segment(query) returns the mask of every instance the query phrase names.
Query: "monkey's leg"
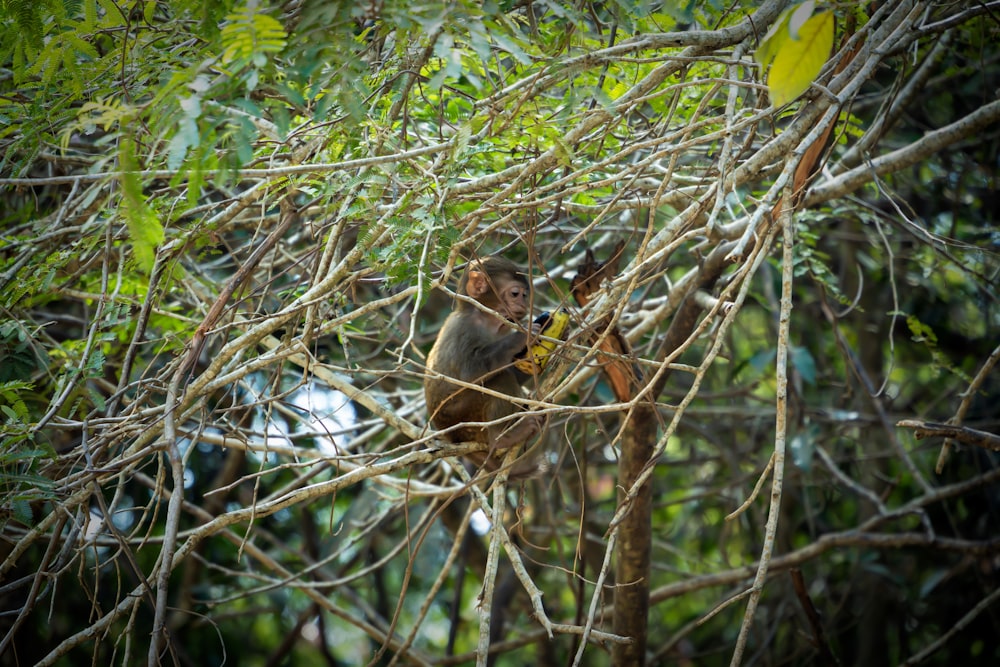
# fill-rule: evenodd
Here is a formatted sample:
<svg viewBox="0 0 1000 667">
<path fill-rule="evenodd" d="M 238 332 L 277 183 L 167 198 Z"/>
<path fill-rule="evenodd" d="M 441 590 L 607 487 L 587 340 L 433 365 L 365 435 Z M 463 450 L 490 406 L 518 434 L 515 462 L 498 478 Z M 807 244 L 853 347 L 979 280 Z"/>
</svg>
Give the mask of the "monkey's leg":
<svg viewBox="0 0 1000 667">
<path fill-rule="evenodd" d="M 542 442 L 538 437 L 545 420 L 535 415 L 525 415 L 507 430 L 496 433 L 491 432 L 492 442 L 489 453 L 485 461 L 485 469 L 489 472 L 496 472 L 503 464 L 506 451 L 511 447 L 523 447 L 508 474 L 508 480 L 513 482 L 535 477 L 545 472 L 547 465 L 535 450 L 539 450 Z"/>
<path fill-rule="evenodd" d="M 542 419 L 534 415 L 526 415 L 503 430 L 490 428 L 490 453 L 496 455 L 501 454 L 513 446 L 520 446 L 541 433 Z"/>
</svg>

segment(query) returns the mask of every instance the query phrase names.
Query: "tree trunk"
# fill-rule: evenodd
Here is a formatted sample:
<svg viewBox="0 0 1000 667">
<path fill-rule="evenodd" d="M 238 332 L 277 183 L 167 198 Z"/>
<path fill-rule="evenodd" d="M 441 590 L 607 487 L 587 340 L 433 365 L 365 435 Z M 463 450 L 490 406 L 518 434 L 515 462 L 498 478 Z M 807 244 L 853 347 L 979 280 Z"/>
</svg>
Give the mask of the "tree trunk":
<svg viewBox="0 0 1000 667">
<path fill-rule="evenodd" d="M 649 464 L 656 444 L 657 422 L 652 406 L 644 402 L 633 411 L 625 426 L 619 470 L 620 501 L 631 505 L 619 529 L 616 562 L 613 633 L 633 637 L 633 643 L 625 645 L 616 644 L 612 650 L 613 664 L 617 666 L 640 666 L 645 664 L 647 640 L 650 573 L 651 517 L 652 497 L 650 483 L 645 483 L 631 499 L 625 495 L 645 467 Z"/>
</svg>

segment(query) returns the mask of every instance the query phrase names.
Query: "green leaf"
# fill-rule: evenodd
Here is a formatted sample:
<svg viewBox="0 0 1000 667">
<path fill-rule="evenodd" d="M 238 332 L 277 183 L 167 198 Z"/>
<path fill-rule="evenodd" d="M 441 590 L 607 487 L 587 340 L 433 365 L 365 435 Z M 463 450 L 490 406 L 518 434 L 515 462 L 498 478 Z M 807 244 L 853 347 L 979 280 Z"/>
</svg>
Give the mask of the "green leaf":
<svg viewBox="0 0 1000 667">
<path fill-rule="evenodd" d="M 179 121 L 178 130 L 169 143 L 167 163 L 168 168 L 172 170 L 179 169 L 190 148 L 199 144 L 200 138 L 199 130 L 197 121 L 201 114 L 201 100 L 199 95 L 195 95 L 180 98 L 178 103 L 184 115 Z"/>
<path fill-rule="evenodd" d="M 951 570 L 942 568 L 932 571 L 926 576 L 921 584 L 918 595 L 921 600 L 926 599 L 931 592 L 943 581 L 949 576 Z"/>
<path fill-rule="evenodd" d="M 759 373 L 763 372 L 768 366 L 774 362 L 776 355 L 776 349 L 772 348 L 770 349 L 762 350 L 754 354 L 750 359 L 748 363 L 753 369 Z"/>
<path fill-rule="evenodd" d="M 17 35 L 34 49 L 43 49 L 43 38 L 44 30 L 42 18 L 43 6 L 39 3 L 28 0 L 20 0 L 3 3 L 4 14 L 12 16 L 17 26 Z"/>
<path fill-rule="evenodd" d="M 221 35 L 223 47 L 222 60 L 227 63 L 252 61 L 258 68 L 266 64 L 266 54 L 281 52 L 285 48 L 287 35 L 281 23 L 271 16 L 257 11 L 256 2 L 251 5 L 240 8 L 226 17 L 228 23 L 222 28 Z"/>
<path fill-rule="evenodd" d="M 18 392 L 27 392 L 33 389 L 33 384 L 29 382 L 21 381 L 0 382 L 0 397 L 12 404 L 24 406 Z M 26 407 L 23 414 L 27 415 Z"/>
<path fill-rule="evenodd" d="M 816 379 L 816 364 L 813 357 L 807 348 L 798 346 L 790 346 L 790 360 L 805 382 L 810 385 L 815 385 Z"/>
<path fill-rule="evenodd" d="M 32 520 L 32 514 L 29 503 L 23 499 L 16 499 L 11 501 L 10 505 L 13 516 L 18 521 L 25 524 L 30 524 Z"/>
<path fill-rule="evenodd" d="M 131 141 L 124 139 L 121 143 L 121 156 L 122 174 L 121 183 L 123 195 L 122 207 L 126 223 L 133 246 L 133 250 L 138 266 L 148 274 L 153 268 L 156 247 L 164 241 L 164 231 L 161 223 L 151 208 L 147 204 L 137 172 L 138 169 L 134 154 L 134 147 Z"/>
<path fill-rule="evenodd" d="M 907 325 L 911 332 L 913 341 L 924 343 L 930 347 L 937 345 L 937 337 L 932 327 L 924 323 L 916 316 L 910 315 L 906 319 Z"/>
</svg>

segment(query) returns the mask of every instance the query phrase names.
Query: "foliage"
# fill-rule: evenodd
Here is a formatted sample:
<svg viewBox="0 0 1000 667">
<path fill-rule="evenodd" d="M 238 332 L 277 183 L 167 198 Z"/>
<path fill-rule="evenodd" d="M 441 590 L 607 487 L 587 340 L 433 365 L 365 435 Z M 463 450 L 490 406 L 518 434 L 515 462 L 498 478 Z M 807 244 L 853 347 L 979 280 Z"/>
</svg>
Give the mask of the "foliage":
<svg viewBox="0 0 1000 667">
<path fill-rule="evenodd" d="M 55 453 L 51 448 L 34 446 L 30 425 L 32 415 L 25 399 L 33 387 L 24 381 L 7 381 L 0 383 L 0 409 L 4 422 L 0 429 L 3 444 L 0 450 L 0 528 L 5 527 L 10 518 L 22 523 L 31 521 L 30 503 L 55 499 L 53 481 L 37 473 L 38 469 L 45 463 L 45 459 L 54 458 Z"/>
<path fill-rule="evenodd" d="M 997 435 L 998 106 L 998 26 L 987 5 L 963 1 L 931 6 L 761 3 L 537 2 L 145 2 L 0 0 L 0 412 L 0 528 L 3 538 L 0 655 L 4 664 L 472 664 L 492 645 L 498 664 L 626 664 L 623 646 L 637 647 L 649 664 L 996 664 L 998 455 L 983 446 L 953 440 L 937 472 L 941 440 L 918 440 L 897 421 L 920 418 Z M 571 331 L 530 387 L 527 408 L 545 415 L 547 474 L 497 493 L 467 479 L 461 458 L 473 445 L 446 446 L 427 426 L 421 388 L 427 354 L 466 260 L 498 251 L 518 261 L 532 277 L 534 311 L 570 311 Z M 569 283 L 590 252 L 605 260 L 619 240 L 626 244 L 618 271 L 581 308 Z M 605 323 L 613 321 L 631 347 L 625 366 L 642 374 L 631 397 L 619 397 L 605 370 L 623 359 L 595 353 Z M 647 627 L 624 646 L 619 622 L 640 617 Z M 650 558 L 644 577 L 622 578 L 622 566 Z M 643 606 L 614 605 L 624 591 L 638 592 Z M 633 471 L 624 454 L 649 450 Z"/>
<path fill-rule="evenodd" d="M 768 77 L 770 96 L 775 106 L 783 106 L 805 92 L 826 63 L 833 44 L 834 30 L 834 16 L 832 12 L 813 13 L 815 3 L 810 1 L 785 10 L 765 37 L 755 53 L 755 57 L 762 67 L 771 67 Z"/>
</svg>

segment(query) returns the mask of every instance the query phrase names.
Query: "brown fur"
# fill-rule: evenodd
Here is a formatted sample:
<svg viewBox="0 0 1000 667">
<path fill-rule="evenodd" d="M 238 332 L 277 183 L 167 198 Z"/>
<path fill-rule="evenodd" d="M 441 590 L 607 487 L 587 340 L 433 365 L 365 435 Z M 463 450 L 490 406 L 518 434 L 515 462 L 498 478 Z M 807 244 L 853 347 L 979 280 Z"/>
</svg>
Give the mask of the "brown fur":
<svg viewBox="0 0 1000 667">
<path fill-rule="evenodd" d="M 440 430 L 471 422 L 489 422 L 510 416 L 521 409 L 512 401 L 458 386 L 446 378 L 455 378 L 511 397 L 522 396 L 521 385 L 528 376 L 515 369 L 513 363 L 516 355 L 525 350 L 528 340 L 524 331 L 512 330 L 512 322 L 520 323 L 529 312 L 530 288 L 524 275 L 514 263 L 500 257 L 489 257 L 470 264 L 459 285 L 459 294 L 471 297 L 498 314 L 485 312 L 473 304 L 460 300 L 445 322 L 428 357 L 428 369 L 445 378 L 427 377 L 424 384 L 425 396 L 431 423 Z M 476 441 L 489 445 L 489 451 L 468 457 L 470 461 L 491 471 L 498 469 L 505 453 L 510 447 L 522 445 L 536 436 L 541 428 L 541 420 L 531 415 L 489 426 L 461 426 L 442 435 L 452 442 Z M 540 470 L 537 462 L 527 460 L 516 463 L 509 474 L 511 478 L 528 477 Z"/>
</svg>

